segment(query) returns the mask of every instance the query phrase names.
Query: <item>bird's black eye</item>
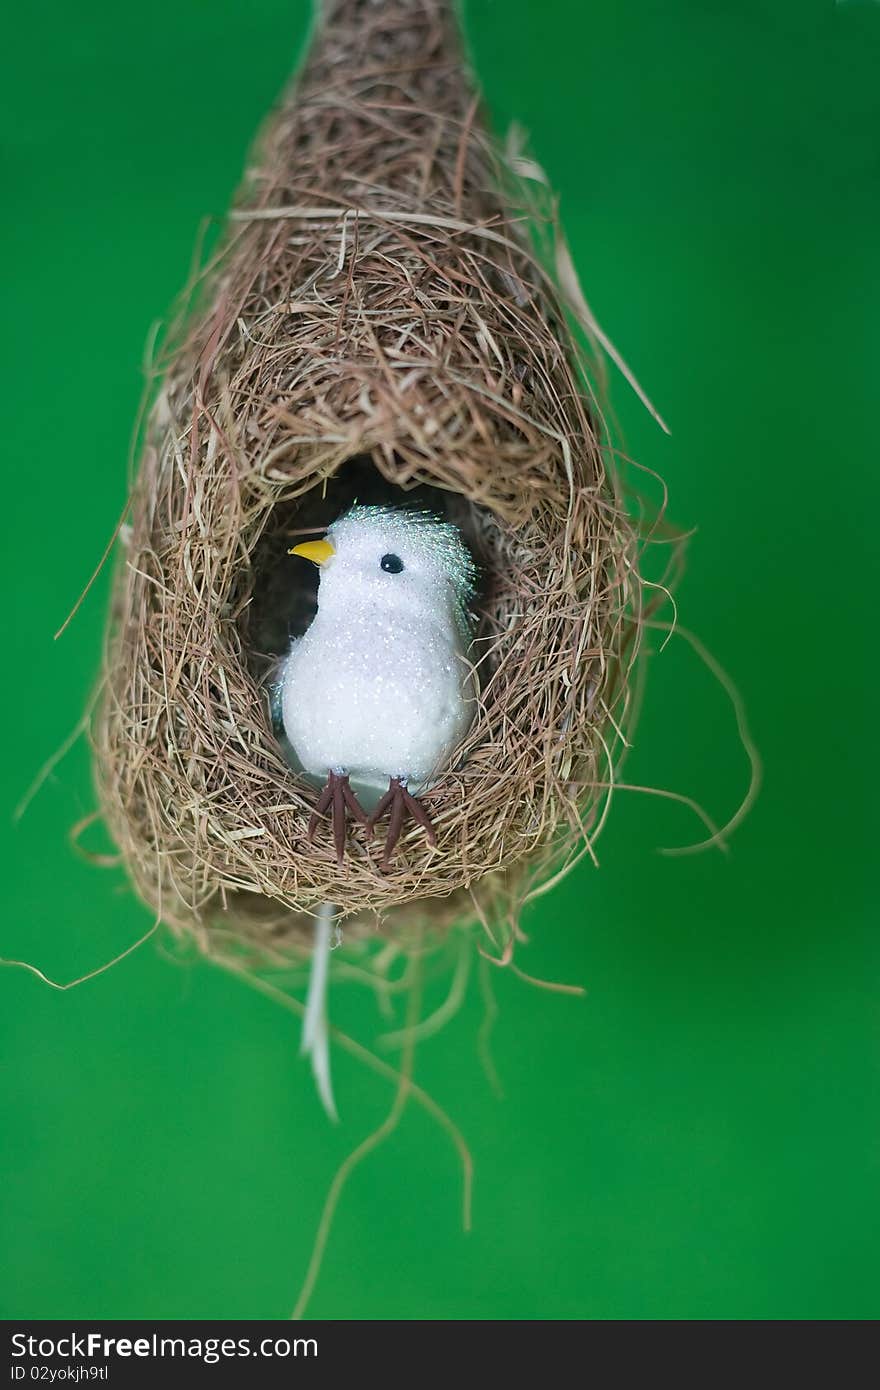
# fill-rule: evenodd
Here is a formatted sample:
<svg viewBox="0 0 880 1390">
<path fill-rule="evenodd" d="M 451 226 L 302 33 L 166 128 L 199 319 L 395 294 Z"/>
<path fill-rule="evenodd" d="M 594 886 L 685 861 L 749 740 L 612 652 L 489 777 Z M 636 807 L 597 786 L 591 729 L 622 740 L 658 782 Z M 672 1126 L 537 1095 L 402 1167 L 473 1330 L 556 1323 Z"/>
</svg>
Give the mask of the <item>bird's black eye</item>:
<svg viewBox="0 0 880 1390">
<path fill-rule="evenodd" d="M 396 554 L 390 553 L 383 555 L 380 561 L 380 567 L 384 572 L 392 574 L 398 574 L 403 571 L 404 567 L 403 561 Z"/>
</svg>

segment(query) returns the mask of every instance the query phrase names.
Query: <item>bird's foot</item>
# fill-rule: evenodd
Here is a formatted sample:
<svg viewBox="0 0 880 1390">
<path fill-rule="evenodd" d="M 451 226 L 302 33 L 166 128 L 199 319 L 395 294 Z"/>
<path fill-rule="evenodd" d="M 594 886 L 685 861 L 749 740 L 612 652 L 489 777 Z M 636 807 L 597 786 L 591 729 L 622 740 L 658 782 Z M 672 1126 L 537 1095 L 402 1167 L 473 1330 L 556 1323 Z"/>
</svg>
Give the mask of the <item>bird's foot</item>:
<svg viewBox="0 0 880 1390">
<path fill-rule="evenodd" d="M 329 809 L 332 825 L 334 843 L 338 865 L 343 865 L 346 833 L 346 818 L 348 812 L 361 824 L 371 830 L 368 817 L 350 786 L 348 775 L 330 770 L 326 782 L 310 819 L 307 833 L 310 843 L 321 819 Z"/>
<path fill-rule="evenodd" d="M 436 837 L 430 817 L 418 799 L 409 792 L 403 780 L 399 778 L 392 778 L 388 789 L 367 821 L 368 833 L 372 831 L 376 823 L 390 809 L 389 825 L 381 862 L 381 868 L 387 868 L 402 831 L 407 812 L 425 830 L 427 839 L 432 846 L 436 845 Z"/>
</svg>

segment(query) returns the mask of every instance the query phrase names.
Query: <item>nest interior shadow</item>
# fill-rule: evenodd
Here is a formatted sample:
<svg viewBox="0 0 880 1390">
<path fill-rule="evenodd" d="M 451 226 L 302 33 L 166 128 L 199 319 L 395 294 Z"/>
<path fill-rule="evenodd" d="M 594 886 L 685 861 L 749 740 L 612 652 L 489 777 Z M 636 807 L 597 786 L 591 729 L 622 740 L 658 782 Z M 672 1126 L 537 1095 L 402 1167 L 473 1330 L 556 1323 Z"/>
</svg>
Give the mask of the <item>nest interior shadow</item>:
<svg viewBox="0 0 880 1390">
<path fill-rule="evenodd" d="M 131 533 L 115 584 L 101 704 L 92 730 L 101 807 L 140 894 L 172 927 L 193 932 L 208 951 L 214 932 L 296 946 L 320 902 L 332 902 L 352 927 L 419 912 L 440 921 L 511 912 L 528 876 L 566 865 L 589 849 L 628 715 L 628 675 L 638 635 L 638 539 L 604 449 L 567 309 L 535 235 L 536 213 L 480 119 L 449 9 L 441 0 L 342 0 L 326 5 L 309 60 L 266 127 L 221 244 L 188 291 L 157 363 L 158 387 L 134 488 Z M 356 831 L 341 868 L 329 842 L 305 837 L 315 790 L 292 774 L 273 735 L 265 690 L 271 665 L 314 612 L 314 583 L 280 562 L 296 530 L 321 529 L 352 501 L 379 501 L 404 494 L 458 523 L 485 577 L 474 658 L 481 675 L 480 710 L 463 744 L 425 798 L 439 839 L 436 851 L 411 834 L 387 871 Z"/>
</svg>

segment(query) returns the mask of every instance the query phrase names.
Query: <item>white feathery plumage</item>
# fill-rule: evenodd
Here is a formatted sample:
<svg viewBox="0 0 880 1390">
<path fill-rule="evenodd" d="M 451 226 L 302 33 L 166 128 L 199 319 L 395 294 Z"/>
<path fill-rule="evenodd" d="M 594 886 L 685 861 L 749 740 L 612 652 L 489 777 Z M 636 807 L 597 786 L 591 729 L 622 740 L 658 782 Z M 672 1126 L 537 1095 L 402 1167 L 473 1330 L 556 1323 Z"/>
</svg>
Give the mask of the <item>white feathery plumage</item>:
<svg viewBox="0 0 880 1390">
<path fill-rule="evenodd" d="M 467 605 L 473 593 L 474 564 L 455 526 L 428 513 L 357 505 L 331 526 L 326 534 L 334 554 L 321 565 L 317 614 L 304 636 L 293 642 L 283 670 L 281 697 L 283 728 L 304 771 L 324 779 L 330 770 L 346 772 L 358 788 L 385 788 L 392 777 L 421 787 L 463 736 L 472 721 L 475 704 L 466 656 L 471 634 Z"/>
<path fill-rule="evenodd" d="M 474 677 L 467 658 L 472 629 L 468 606 L 474 592 L 475 565 L 455 526 L 429 513 L 385 507 L 355 506 L 329 528 L 326 541 L 306 543 L 293 550 L 321 566 L 316 616 L 304 636 L 294 641 L 281 670 L 278 693 L 283 730 L 303 771 L 328 783 L 320 808 L 327 806 L 335 785 L 334 818 L 348 810 L 366 819 L 357 799 L 391 787 L 377 810 L 397 798 L 387 844 L 393 848 L 405 809 L 421 821 L 433 843 L 431 822 L 414 797 L 466 733 L 476 708 Z M 326 903 L 318 910 L 301 1050 L 310 1057 L 318 1091 L 328 1116 L 337 1119 L 330 1074 L 327 998 L 333 907 Z M 334 819 L 338 856 L 342 856 L 344 825 Z"/>
</svg>

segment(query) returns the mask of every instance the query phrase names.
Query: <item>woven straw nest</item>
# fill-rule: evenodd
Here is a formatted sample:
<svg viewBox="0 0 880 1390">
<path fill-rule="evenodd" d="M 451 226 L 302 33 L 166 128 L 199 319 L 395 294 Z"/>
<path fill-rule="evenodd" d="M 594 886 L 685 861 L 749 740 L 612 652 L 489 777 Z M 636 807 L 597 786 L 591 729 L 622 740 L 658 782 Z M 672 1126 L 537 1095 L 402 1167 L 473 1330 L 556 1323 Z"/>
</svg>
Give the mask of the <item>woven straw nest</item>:
<svg viewBox="0 0 880 1390">
<path fill-rule="evenodd" d="M 145 436 L 108 633 L 104 694 L 93 732 L 100 803 L 139 893 L 167 922 L 211 947 L 212 931 L 295 949 L 321 902 L 335 903 L 350 929 L 429 916 L 444 922 L 468 917 L 509 924 L 528 887 L 590 850 L 628 710 L 628 675 L 638 630 L 638 542 L 609 471 L 567 305 L 546 265 L 554 228 L 524 210 L 510 167 L 485 132 L 464 69 L 452 17 L 442 0 L 338 0 L 323 7 L 307 65 L 266 126 L 220 244 L 190 288 L 156 365 L 160 384 Z M 292 773 L 273 734 L 267 692 L 274 661 L 313 612 L 314 594 L 296 586 L 286 554 L 292 537 L 326 524 L 353 501 L 392 500 L 403 489 L 457 520 L 482 569 L 478 637 L 472 654 L 482 682 L 479 713 L 467 738 L 425 799 L 439 837 L 434 850 L 414 827 L 387 871 L 354 827 L 344 865 L 337 865 L 329 833 L 305 839 L 316 792 Z"/>
</svg>

